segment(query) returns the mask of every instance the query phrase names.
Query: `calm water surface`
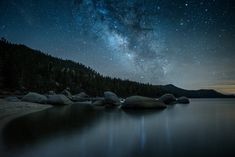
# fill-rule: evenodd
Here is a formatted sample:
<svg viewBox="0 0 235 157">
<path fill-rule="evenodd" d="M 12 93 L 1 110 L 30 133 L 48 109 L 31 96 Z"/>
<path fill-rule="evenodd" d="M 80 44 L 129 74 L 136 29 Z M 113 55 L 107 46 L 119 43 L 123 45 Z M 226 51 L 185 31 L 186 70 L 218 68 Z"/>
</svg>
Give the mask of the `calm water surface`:
<svg viewBox="0 0 235 157">
<path fill-rule="evenodd" d="M 193 99 L 189 105 L 182 105 L 178 104 L 161 111 L 131 111 L 127 112 L 116 109 L 82 109 L 77 105 L 48 109 L 48 110 L 32 114 L 19 118 L 13 121 L 4 129 L 1 140 L 2 149 L 0 153 L 7 157 L 97 157 L 144 157 L 193 156 L 199 157 L 204 156 L 212 157 L 219 156 L 235 156 L 235 99 Z"/>
</svg>

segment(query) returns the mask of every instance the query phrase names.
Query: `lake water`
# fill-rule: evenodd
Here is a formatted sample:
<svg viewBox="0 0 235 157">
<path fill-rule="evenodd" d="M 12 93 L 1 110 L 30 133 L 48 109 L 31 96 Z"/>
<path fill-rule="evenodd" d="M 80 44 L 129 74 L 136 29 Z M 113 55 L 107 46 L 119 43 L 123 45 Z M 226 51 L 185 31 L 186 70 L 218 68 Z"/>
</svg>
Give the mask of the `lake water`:
<svg viewBox="0 0 235 157">
<path fill-rule="evenodd" d="M 171 106 L 164 110 L 158 111 L 124 111 L 117 109 L 82 109 L 77 105 L 48 109 L 48 110 L 32 114 L 19 118 L 13 121 L 4 129 L 2 141 L 3 149 L 0 153 L 4 156 L 15 157 L 107 157 L 147 157 L 190 156 L 200 157 L 235 156 L 235 99 L 192 99 L 189 105 L 178 104 Z"/>
</svg>

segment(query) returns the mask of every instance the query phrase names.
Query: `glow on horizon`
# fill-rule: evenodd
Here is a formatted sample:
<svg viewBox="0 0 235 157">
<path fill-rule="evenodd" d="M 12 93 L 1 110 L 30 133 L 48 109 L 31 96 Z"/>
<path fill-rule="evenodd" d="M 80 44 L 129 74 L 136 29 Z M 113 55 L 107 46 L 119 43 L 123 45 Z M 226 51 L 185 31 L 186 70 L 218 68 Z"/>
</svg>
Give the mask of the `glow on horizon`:
<svg viewBox="0 0 235 157">
<path fill-rule="evenodd" d="M 218 85 L 220 84 L 211 86 L 207 87 L 210 88 L 214 89 L 219 92 L 226 94 L 235 94 L 235 84 L 233 85 Z"/>
</svg>

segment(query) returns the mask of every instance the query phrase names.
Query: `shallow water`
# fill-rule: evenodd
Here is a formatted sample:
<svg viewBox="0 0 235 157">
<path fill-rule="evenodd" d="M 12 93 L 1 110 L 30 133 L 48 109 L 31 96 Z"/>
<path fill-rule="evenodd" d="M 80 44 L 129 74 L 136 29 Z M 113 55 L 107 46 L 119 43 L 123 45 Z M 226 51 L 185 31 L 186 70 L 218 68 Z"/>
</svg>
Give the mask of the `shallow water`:
<svg viewBox="0 0 235 157">
<path fill-rule="evenodd" d="M 71 157 L 131 157 L 182 156 L 209 156 L 213 157 L 218 156 L 235 156 L 235 99 L 193 99 L 189 105 L 182 105 L 178 104 L 161 111 L 130 111 L 126 112 L 118 109 L 94 109 L 81 109 L 78 105 L 53 108 L 19 118 L 13 121 L 4 129 L 2 141 L 3 145 L 3 149 L 1 153 L 5 156 L 14 157 L 60 157 L 64 156 Z"/>
</svg>

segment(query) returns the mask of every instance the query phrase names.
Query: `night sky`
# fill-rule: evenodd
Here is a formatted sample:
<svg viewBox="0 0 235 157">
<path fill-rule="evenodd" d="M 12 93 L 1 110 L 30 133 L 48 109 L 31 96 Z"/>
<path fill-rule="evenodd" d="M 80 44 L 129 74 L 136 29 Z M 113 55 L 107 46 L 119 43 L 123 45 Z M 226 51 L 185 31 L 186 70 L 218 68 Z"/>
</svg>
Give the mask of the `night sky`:
<svg viewBox="0 0 235 157">
<path fill-rule="evenodd" d="M 34 48 L 58 57 L 69 59 L 82 63 L 105 75 L 147 83 L 156 84 L 173 84 L 180 87 L 190 89 L 213 88 L 223 92 L 235 92 L 235 1 L 231 0 L 0 0 L 0 36 L 12 42 L 25 44 L 30 47 Z"/>
</svg>

